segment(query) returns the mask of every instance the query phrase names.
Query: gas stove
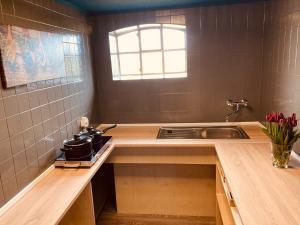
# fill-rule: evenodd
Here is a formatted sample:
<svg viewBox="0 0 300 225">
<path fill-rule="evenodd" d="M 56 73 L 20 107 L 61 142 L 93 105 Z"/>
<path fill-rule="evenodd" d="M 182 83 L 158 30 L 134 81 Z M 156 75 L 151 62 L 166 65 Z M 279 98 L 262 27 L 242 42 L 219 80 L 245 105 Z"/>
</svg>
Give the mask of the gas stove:
<svg viewBox="0 0 300 225">
<path fill-rule="evenodd" d="M 101 139 L 103 138 L 102 142 L 101 140 L 101 145 L 98 151 L 94 151 L 92 155 L 91 156 L 90 160 L 80 161 L 74 161 L 66 160 L 65 155 L 65 153 L 62 153 L 56 160 L 54 164 L 55 164 L 55 167 L 72 168 L 80 168 L 78 167 L 88 168 L 92 166 L 101 156 L 107 149 L 111 144 L 112 142 L 112 137 L 110 136 L 102 136 Z"/>
</svg>

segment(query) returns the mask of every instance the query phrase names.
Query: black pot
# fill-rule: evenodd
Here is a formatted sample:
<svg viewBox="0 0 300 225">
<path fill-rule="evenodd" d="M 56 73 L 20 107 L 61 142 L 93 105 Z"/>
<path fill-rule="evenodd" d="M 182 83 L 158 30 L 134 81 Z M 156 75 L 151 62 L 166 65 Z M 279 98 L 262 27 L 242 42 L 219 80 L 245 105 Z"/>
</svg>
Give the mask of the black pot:
<svg viewBox="0 0 300 225">
<path fill-rule="evenodd" d="M 86 130 L 86 132 L 82 132 L 78 135 L 85 137 L 91 137 L 92 139 L 92 145 L 95 152 L 98 152 L 103 145 L 104 139 L 102 136 L 102 134 L 103 134 L 110 129 L 115 128 L 117 126 L 116 124 L 114 125 L 106 128 L 102 131 L 97 129 L 93 127 L 88 127 Z"/>
<path fill-rule="evenodd" d="M 65 140 L 63 144 L 64 144 L 64 148 L 62 149 L 61 149 L 65 154 L 66 161 L 67 160 L 82 161 L 88 159 L 88 161 L 91 157 L 93 153 L 92 142 L 92 138 L 88 136 L 74 135 L 74 137 L 73 139 Z"/>
</svg>

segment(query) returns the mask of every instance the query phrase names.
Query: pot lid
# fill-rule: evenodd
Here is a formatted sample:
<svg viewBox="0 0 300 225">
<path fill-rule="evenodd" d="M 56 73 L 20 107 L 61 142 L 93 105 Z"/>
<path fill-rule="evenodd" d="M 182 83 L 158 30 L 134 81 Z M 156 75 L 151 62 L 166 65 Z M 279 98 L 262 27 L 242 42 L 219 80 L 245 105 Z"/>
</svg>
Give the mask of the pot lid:
<svg viewBox="0 0 300 225">
<path fill-rule="evenodd" d="M 103 132 L 93 127 L 88 127 L 86 128 L 88 133 L 88 134 L 93 135 L 97 134 L 98 136 L 98 134 L 101 135 L 102 133 Z"/>
<path fill-rule="evenodd" d="M 74 138 L 70 139 L 64 141 L 64 145 L 69 146 L 77 146 L 85 144 L 90 142 L 93 140 L 88 136 L 84 136 L 76 134 L 75 136 L 74 134 Z"/>
</svg>

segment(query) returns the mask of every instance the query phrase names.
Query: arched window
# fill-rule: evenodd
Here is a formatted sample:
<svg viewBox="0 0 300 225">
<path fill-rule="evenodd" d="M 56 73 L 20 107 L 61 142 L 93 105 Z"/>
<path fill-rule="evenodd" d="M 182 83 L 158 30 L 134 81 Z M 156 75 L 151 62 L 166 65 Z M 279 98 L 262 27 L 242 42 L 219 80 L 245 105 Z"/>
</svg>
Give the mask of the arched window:
<svg viewBox="0 0 300 225">
<path fill-rule="evenodd" d="M 133 26 L 116 30 L 109 33 L 109 38 L 112 72 L 113 80 L 124 80 L 147 79 L 176 78 L 183 77 L 187 77 L 186 42 L 186 27 L 181 25 L 161 24 L 145 24 L 143 25 Z"/>
</svg>

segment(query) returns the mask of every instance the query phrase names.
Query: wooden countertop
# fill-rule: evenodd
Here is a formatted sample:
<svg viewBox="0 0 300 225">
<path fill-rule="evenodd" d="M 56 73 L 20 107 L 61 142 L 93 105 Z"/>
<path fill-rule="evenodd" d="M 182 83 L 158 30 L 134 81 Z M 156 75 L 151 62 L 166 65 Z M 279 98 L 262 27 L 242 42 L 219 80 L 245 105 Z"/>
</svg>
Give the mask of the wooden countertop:
<svg viewBox="0 0 300 225">
<path fill-rule="evenodd" d="M 287 169 L 278 169 L 273 167 L 271 163 L 271 151 L 270 144 L 257 143 L 247 144 L 226 144 L 216 144 L 216 151 L 223 169 L 241 218 L 244 225 L 292 225 L 300 224 L 300 173 L 300 162 L 294 159 L 290 163 L 291 168 Z"/>
<path fill-rule="evenodd" d="M 0 225 L 51 225 L 58 224 L 91 179 L 107 158 L 113 149 L 113 145 L 106 150 L 106 151 L 93 166 L 91 169 L 61 169 L 52 167 L 48 173 L 44 177 L 40 179 L 30 188 L 25 193 L 21 193 L 14 198 L 0 209 Z"/>
<path fill-rule="evenodd" d="M 113 143 L 91 169 L 53 169 L 49 174 L 38 181 L 24 193 L 11 200 L 10 202 L 0 209 L 0 225 L 23 225 L 27 224 L 36 225 L 44 224 L 47 225 L 58 224 L 61 219 L 100 167 L 105 161 L 115 147 L 150 146 L 217 146 L 217 151 L 226 175 L 240 211 L 244 225 L 262 225 L 275 224 L 282 225 L 295 224 L 296 219 L 300 220 L 299 215 L 295 215 L 300 205 L 300 200 L 297 194 L 300 193 L 299 179 L 300 173 L 298 169 L 279 170 L 271 167 L 269 156 L 268 140 L 265 135 L 261 132 L 259 123 L 254 122 L 252 123 L 220 123 L 198 124 L 137 124 L 119 125 L 105 134 L 112 135 L 114 139 Z M 239 125 L 243 127 L 251 139 L 235 140 L 157 140 L 156 136 L 160 126 L 190 126 L 213 125 L 226 125 Z M 264 215 L 268 213 L 269 217 Z M 285 219 L 283 223 L 283 214 Z M 256 217 L 265 217 L 260 219 Z"/>
</svg>

